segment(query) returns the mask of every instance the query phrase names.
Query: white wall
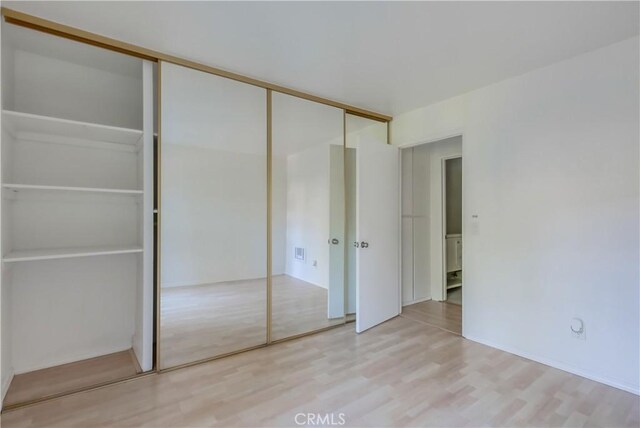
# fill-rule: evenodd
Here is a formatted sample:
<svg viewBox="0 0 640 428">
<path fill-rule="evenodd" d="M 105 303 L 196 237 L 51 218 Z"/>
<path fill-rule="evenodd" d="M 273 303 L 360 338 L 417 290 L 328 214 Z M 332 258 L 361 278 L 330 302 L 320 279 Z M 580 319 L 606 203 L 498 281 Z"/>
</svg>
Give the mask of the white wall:
<svg viewBox="0 0 640 428">
<path fill-rule="evenodd" d="M 154 156 L 154 110 L 155 101 L 153 88 L 155 87 L 154 64 L 148 61 L 143 61 L 142 65 L 143 73 L 143 129 L 142 146 L 139 151 L 138 162 L 138 183 L 144 192 L 139 205 L 140 214 L 139 219 L 139 241 L 143 248 L 143 252 L 138 258 L 138 279 L 136 293 L 136 312 L 135 331 L 133 341 L 133 350 L 143 371 L 151 370 L 153 366 L 154 295 L 154 261 L 155 257 L 154 244 L 154 171 L 155 167 Z"/>
<path fill-rule="evenodd" d="M 11 281 L 9 269 L 3 268 L 1 281 L 3 285 L 0 291 L 0 298 L 1 302 L 0 311 L 0 322 L 2 323 L 0 348 L 2 349 L 0 355 L 2 376 L 1 377 L 1 399 L 4 400 L 4 397 L 8 390 L 9 386 L 14 374 L 12 360 L 12 338 L 11 309 L 10 302 L 12 301 L 11 290 Z"/>
<path fill-rule="evenodd" d="M 430 193 L 429 182 L 430 161 L 428 147 L 414 147 L 412 159 L 412 187 L 413 201 L 412 212 L 414 216 L 412 228 L 413 234 L 413 256 L 414 264 L 413 268 L 414 276 L 414 301 L 422 301 L 431 298 L 431 292 L 429 286 L 429 275 L 431 263 L 430 258 L 429 238 L 431 234 L 429 228 L 429 212 L 430 202 L 429 197 Z"/>
<path fill-rule="evenodd" d="M 18 50 L 16 50 L 14 59 L 17 72 L 15 73 L 13 94 L 14 104 L 6 107 L 19 111 L 81 121 L 93 122 L 115 126 L 138 129 L 142 129 L 142 92 L 140 76 L 128 76 Z"/>
<path fill-rule="evenodd" d="M 11 283 L 5 283 L 4 287 L 11 287 L 7 292 L 11 293 L 11 323 L 13 368 L 16 374 L 130 349 L 135 328 L 136 283 L 138 276 L 138 254 L 123 254 L 77 259 L 65 259 L 15 263 L 11 267 Z"/>
<path fill-rule="evenodd" d="M 423 145 L 402 150 L 402 283 L 403 291 L 402 295 L 403 305 L 407 305 L 430 299 L 431 295 L 430 278 L 430 237 L 429 217 L 430 195 L 429 176 L 430 167 L 429 154 L 429 147 Z"/>
<path fill-rule="evenodd" d="M 1 80 L 2 84 L 1 99 L 3 108 L 14 105 L 14 85 L 5 84 L 5 82 L 13 82 L 15 78 L 15 58 L 14 60 L 15 51 L 10 43 L 8 43 L 3 37 L 0 41 L 0 45 L 2 49 L 1 62 L 0 71 L 1 69 Z M 4 34 L 5 28 L 8 26 L 3 24 L 0 31 Z"/>
<path fill-rule="evenodd" d="M 328 144 L 322 144 L 291 155 L 287 156 L 287 210 L 286 233 L 286 274 L 301 279 L 324 288 L 328 288 L 329 280 L 329 247 L 327 243 L 330 233 L 329 148 Z M 301 247 L 305 249 L 306 261 L 294 259 L 294 247 Z M 313 266 L 315 260 L 318 266 Z"/>
<path fill-rule="evenodd" d="M 392 127 L 393 144 L 403 145 L 429 141 L 463 132 L 465 273 L 463 333 L 468 338 L 637 393 L 639 389 L 639 224 L 639 104 L 639 41 L 637 37 L 393 118 Z M 568 326 L 574 315 L 586 320 L 586 341 L 573 339 Z M 470 218 L 478 214 L 477 223 Z"/>
</svg>

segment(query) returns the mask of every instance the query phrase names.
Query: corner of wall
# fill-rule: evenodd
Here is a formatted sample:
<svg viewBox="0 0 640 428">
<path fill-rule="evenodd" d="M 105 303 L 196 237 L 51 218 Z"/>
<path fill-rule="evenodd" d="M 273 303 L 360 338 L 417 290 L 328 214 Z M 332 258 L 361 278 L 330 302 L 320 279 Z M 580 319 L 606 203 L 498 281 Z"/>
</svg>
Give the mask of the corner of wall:
<svg viewBox="0 0 640 428">
<path fill-rule="evenodd" d="M 9 372 L 5 374 L 3 372 L 1 390 L 0 411 L 3 408 L 2 404 L 4 400 L 14 376 L 14 372 L 12 368 L 11 368 Z"/>
</svg>

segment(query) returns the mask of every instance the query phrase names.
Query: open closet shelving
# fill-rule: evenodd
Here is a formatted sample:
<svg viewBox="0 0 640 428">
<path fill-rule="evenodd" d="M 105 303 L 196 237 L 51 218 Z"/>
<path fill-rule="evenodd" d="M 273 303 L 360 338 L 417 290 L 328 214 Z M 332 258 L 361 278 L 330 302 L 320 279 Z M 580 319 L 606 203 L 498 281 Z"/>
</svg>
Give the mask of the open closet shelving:
<svg viewBox="0 0 640 428">
<path fill-rule="evenodd" d="M 98 48 L 16 27 L 2 26 L 2 145 L 1 149 L 2 297 L 2 397 L 5 407 L 90 386 L 96 381 L 112 381 L 152 369 L 153 337 L 153 63 Z M 124 362 L 131 367 L 109 367 L 104 365 L 110 360 Z M 96 358 L 95 373 L 86 372 Z M 74 370 L 74 363 L 81 363 L 82 371 Z"/>
<path fill-rule="evenodd" d="M 98 184 L 109 185 L 112 179 L 107 169 L 112 168 L 114 174 L 127 175 L 126 169 L 132 164 L 131 160 L 138 157 L 143 135 L 142 130 L 130 129 L 19 112 L 4 110 L 2 120 L 6 143 L 5 176 L 10 175 L 12 179 L 8 184 L 3 178 L 3 197 L 9 208 L 5 210 L 10 230 L 19 232 L 21 227 L 29 230 L 24 235 L 34 235 L 25 239 L 10 232 L 3 245 L 3 262 L 14 262 L 135 253 L 143 252 L 143 248 L 135 232 L 141 195 L 137 178 L 128 182 L 129 188 L 94 187 Z M 57 228 L 68 226 L 64 247 L 56 237 L 48 238 L 44 233 L 29 233 L 38 230 L 39 225 L 50 227 L 55 223 Z M 95 166 L 90 170 L 71 171 L 66 163 L 67 157 L 75 157 L 79 161 L 90 157 Z M 118 159 L 114 164 L 95 169 L 101 157 L 108 157 L 108 151 L 119 151 Z M 76 221 L 69 225 L 64 219 L 73 218 L 74 212 L 84 216 L 83 211 L 87 211 L 86 219 L 97 224 L 85 224 L 84 231 Z M 48 211 L 48 223 L 22 224 L 41 210 Z M 117 239 L 105 238 L 91 229 L 96 226 L 115 238 L 119 229 L 127 231 L 135 240 L 123 236 Z M 120 224 L 104 224 L 106 219 L 112 219 L 116 216 Z M 91 212 L 91 207 L 98 207 L 106 216 Z M 83 237 L 74 242 L 74 235 L 77 231 Z M 38 150 L 49 153 L 41 157 L 37 155 Z M 90 185 L 80 186 L 85 178 Z M 69 170 L 69 175 L 65 176 L 65 170 Z M 55 152 L 63 152 L 60 157 Z M 39 165 L 39 160 L 47 166 Z"/>
</svg>

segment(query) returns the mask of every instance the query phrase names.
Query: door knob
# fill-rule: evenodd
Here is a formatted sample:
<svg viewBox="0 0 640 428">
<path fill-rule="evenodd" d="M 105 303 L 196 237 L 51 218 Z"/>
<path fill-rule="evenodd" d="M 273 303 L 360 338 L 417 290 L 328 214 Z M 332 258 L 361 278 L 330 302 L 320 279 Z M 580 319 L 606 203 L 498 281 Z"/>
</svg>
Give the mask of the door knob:
<svg viewBox="0 0 640 428">
<path fill-rule="evenodd" d="M 339 244 L 339 240 L 337 238 L 333 238 L 332 240 L 331 238 L 331 244 L 335 245 Z"/>
<path fill-rule="evenodd" d="M 363 240 L 360 244 L 360 247 L 363 248 L 368 248 L 369 244 L 368 242 L 364 241 Z"/>
</svg>

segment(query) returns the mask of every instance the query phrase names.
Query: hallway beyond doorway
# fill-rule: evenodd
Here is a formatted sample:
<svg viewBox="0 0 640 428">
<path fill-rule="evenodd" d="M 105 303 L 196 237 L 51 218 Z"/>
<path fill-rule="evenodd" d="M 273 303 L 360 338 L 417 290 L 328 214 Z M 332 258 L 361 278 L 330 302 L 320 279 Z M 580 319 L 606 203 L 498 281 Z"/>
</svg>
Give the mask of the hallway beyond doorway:
<svg viewBox="0 0 640 428">
<path fill-rule="evenodd" d="M 462 335 L 462 306 L 447 302 L 441 302 L 430 300 L 403 307 L 401 316 L 409 319 L 427 324 L 450 332 L 458 335 Z"/>
</svg>

